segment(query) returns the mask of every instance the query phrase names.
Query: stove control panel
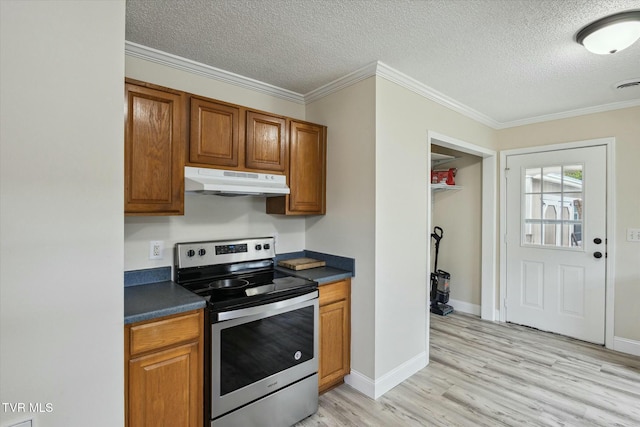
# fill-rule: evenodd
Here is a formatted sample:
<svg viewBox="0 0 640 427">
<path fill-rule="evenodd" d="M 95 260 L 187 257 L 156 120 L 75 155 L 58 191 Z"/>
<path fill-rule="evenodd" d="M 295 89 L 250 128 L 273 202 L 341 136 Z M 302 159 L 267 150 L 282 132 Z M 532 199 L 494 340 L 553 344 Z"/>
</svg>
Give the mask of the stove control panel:
<svg viewBox="0 0 640 427">
<path fill-rule="evenodd" d="M 248 247 L 246 243 L 240 244 L 232 244 L 216 245 L 215 247 L 216 255 L 243 253 L 248 253 Z M 260 251 L 261 245 L 257 244 L 255 248 Z"/>
<path fill-rule="evenodd" d="M 206 266 L 257 260 L 275 258 L 275 239 L 271 237 L 238 240 L 210 241 L 183 243 L 176 244 L 174 260 L 176 268 L 202 267 Z"/>
</svg>

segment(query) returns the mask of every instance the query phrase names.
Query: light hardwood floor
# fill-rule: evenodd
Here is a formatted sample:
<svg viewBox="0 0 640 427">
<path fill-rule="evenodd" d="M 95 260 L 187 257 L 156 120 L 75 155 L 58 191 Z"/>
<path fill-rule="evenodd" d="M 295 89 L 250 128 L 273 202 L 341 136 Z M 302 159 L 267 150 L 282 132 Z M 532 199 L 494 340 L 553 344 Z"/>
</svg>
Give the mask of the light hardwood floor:
<svg viewBox="0 0 640 427">
<path fill-rule="evenodd" d="M 428 366 L 375 401 L 364 396 L 345 384 L 320 396 L 319 410 L 316 414 L 298 423 L 298 427 L 317 426 L 588 426 L 640 426 L 640 358 L 608 350 L 603 347 L 516 325 L 483 321 L 474 316 L 455 313 L 445 317 L 431 315 L 430 362 Z"/>
</svg>

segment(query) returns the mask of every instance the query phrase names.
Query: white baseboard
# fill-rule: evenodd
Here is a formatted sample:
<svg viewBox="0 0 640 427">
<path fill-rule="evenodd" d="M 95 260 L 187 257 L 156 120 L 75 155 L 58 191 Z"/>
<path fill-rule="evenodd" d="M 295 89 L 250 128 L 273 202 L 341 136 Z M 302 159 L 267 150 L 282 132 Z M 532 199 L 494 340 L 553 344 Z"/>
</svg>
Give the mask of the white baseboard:
<svg viewBox="0 0 640 427">
<path fill-rule="evenodd" d="M 618 337 L 614 337 L 614 341 L 613 350 L 633 355 L 640 356 L 640 341 L 637 341 L 625 338 Z"/>
<path fill-rule="evenodd" d="M 345 376 L 344 380 L 346 384 L 350 386 L 371 399 L 375 399 L 375 382 L 368 377 L 352 369 L 349 375 Z"/>
<path fill-rule="evenodd" d="M 480 316 L 481 314 L 481 309 L 480 305 L 473 304 L 463 301 L 455 300 L 450 298 L 447 304 L 452 306 L 455 310 L 464 313 Z"/>
<path fill-rule="evenodd" d="M 427 366 L 427 353 L 423 352 L 394 369 L 376 380 L 373 380 L 366 376 L 356 371 L 352 370 L 350 375 L 345 376 L 345 382 L 356 390 L 370 398 L 376 400 L 387 392 L 407 379 L 420 370 Z"/>
</svg>

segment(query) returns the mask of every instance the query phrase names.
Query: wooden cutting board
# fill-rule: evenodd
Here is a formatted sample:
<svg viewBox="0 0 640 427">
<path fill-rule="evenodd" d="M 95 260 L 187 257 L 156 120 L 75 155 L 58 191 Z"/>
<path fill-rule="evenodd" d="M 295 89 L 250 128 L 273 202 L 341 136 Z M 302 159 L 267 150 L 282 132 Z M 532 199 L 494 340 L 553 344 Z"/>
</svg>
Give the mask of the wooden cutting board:
<svg viewBox="0 0 640 427">
<path fill-rule="evenodd" d="M 304 270 L 312 268 L 321 267 L 326 265 L 325 261 L 309 258 L 298 258 L 294 259 L 282 260 L 278 261 L 278 265 L 289 269 L 296 270 Z"/>
</svg>

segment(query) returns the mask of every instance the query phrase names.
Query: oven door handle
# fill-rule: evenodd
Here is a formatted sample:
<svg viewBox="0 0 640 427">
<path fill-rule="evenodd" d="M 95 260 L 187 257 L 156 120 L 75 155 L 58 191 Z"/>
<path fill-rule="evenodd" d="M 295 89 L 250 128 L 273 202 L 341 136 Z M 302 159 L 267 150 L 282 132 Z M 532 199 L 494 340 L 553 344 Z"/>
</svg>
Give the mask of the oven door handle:
<svg viewBox="0 0 640 427">
<path fill-rule="evenodd" d="M 261 305 L 241 309 L 215 313 L 213 313 L 214 321 L 223 321 L 260 314 L 281 309 L 318 298 L 319 293 L 316 289 L 315 291 L 296 297 Z"/>
</svg>

